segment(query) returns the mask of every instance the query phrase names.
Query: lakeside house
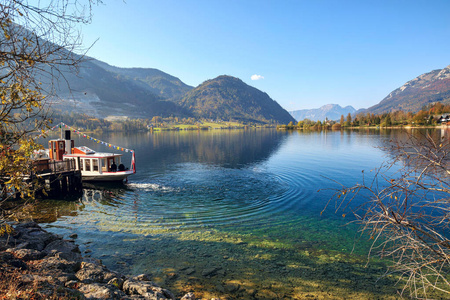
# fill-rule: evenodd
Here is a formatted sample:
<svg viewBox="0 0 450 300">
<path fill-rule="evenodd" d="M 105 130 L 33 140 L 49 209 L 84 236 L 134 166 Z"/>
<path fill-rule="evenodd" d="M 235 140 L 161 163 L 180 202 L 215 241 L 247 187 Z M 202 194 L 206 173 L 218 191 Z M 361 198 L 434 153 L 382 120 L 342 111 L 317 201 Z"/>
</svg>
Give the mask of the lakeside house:
<svg viewBox="0 0 450 300">
<path fill-rule="evenodd" d="M 438 123 L 442 125 L 446 125 L 450 124 L 450 114 L 444 114 L 439 117 Z"/>
</svg>

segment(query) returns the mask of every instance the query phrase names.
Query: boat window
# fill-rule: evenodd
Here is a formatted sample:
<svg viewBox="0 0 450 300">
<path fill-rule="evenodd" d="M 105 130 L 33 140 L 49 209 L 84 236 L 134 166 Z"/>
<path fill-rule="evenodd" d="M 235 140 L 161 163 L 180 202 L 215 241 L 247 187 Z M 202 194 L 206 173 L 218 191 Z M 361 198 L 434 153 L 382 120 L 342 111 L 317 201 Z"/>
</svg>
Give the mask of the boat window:
<svg viewBox="0 0 450 300">
<path fill-rule="evenodd" d="M 108 165 L 106 159 L 107 158 L 102 158 L 102 171 L 105 171 L 106 173 Z"/>
<path fill-rule="evenodd" d="M 80 170 L 83 171 L 84 171 L 84 161 L 82 158 L 80 161 Z"/>
<path fill-rule="evenodd" d="M 99 168 L 98 163 L 98 159 L 94 159 L 92 160 L 93 166 L 93 171 L 97 171 L 98 173 Z"/>
<path fill-rule="evenodd" d="M 91 171 L 91 161 L 90 159 L 86 159 L 85 162 L 85 167 L 86 171 Z"/>
</svg>

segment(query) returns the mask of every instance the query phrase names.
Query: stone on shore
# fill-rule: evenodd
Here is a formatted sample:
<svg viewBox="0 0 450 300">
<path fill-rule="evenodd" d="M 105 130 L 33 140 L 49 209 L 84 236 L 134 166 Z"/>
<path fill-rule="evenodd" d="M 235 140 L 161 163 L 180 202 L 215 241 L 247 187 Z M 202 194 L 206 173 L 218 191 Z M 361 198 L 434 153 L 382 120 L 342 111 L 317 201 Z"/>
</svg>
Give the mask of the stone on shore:
<svg viewBox="0 0 450 300">
<path fill-rule="evenodd" d="M 0 274 L 4 280 L 11 280 L 11 289 L 7 293 L 21 293 L 17 290 L 17 286 L 25 291 L 30 288 L 36 289 L 37 299 L 44 299 L 56 296 L 52 293 L 58 292 L 58 297 L 67 297 L 75 299 L 121 299 L 125 300 L 138 299 L 150 300 L 155 299 L 176 299 L 172 292 L 159 286 L 152 282 L 149 275 L 144 274 L 129 278 L 108 269 L 97 259 L 82 257 L 78 246 L 71 240 L 65 240 L 58 235 L 47 232 L 35 223 L 29 222 L 16 225 L 13 234 L 9 236 L 0 236 Z M 194 293 L 189 293 L 180 298 L 184 300 L 195 300 Z M 213 273 L 208 271 L 209 275 Z"/>
</svg>

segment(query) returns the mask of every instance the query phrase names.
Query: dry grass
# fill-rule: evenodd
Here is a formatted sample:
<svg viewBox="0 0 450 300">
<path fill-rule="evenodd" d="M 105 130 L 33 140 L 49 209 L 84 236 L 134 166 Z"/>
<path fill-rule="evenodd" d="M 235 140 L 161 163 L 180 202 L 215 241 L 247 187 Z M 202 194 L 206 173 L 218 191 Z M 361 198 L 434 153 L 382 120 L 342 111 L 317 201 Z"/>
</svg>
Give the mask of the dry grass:
<svg viewBox="0 0 450 300">
<path fill-rule="evenodd" d="M 29 272 L 11 268 L 6 269 L 2 268 L 0 270 L 0 300 L 70 300 L 83 299 L 83 296 L 79 292 L 67 289 L 50 283 L 46 281 L 35 279 L 29 282 L 23 280 L 23 275 L 29 274 Z"/>
</svg>

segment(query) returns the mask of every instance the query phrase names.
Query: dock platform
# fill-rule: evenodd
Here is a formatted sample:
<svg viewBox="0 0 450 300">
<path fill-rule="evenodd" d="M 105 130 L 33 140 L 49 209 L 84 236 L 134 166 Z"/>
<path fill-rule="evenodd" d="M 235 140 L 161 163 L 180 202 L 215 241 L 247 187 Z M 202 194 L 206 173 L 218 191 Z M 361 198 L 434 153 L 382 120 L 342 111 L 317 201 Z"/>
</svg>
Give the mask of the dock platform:
<svg viewBox="0 0 450 300">
<path fill-rule="evenodd" d="M 82 193 L 82 180 L 81 171 L 77 169 L 75 159 L 70 159 L 62 161 L 55 161 L 47 159 L 40 159 L 35 161 L 36 172 L 32 173 L 28 180 L 36 189 L 36 197 L 45 198 L 49 197 L 53 198 L 71 196 L 75 196 Z"/>
</svg>

